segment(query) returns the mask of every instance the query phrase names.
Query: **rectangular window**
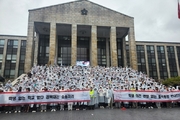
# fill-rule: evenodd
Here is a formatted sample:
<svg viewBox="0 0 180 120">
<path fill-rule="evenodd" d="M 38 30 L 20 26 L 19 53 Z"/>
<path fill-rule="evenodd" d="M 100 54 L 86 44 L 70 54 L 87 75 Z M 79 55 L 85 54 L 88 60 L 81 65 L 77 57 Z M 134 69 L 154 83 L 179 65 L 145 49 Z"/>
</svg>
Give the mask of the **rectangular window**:
<svg viewBox="0 0 180 120">
<path fill-rule="evenodd" d="M 150 77 L 155 78 L 153 79 L 157 79 L 157 70 L 156 65 L 155 54 L 155 50 L 153 45 L 147 45 L 147 53 L 148 59 L 149 73 Z"/>
<path fill-rule="evenodd" d="M 146 66 L 145 55 L 144 46 L 142 45 L 136 45 L 137 56 L 138 64 L 138 71 L 140 71 L 146 73 Z"/>
<path fill-rule="evenodd" d="M 97 54 L 98 59 L 98 65 L 101 66 L 106 66 L 106 38 L 98 38 L 97 45 L 98 49 L 97 47 L 98 51 L 98 54 L 97 52 L 98 55 Z"/>
<path fill-rule="evenodd" d="M 0 54 L 0 64 L 2 62 L 3 58 L 3 54 Z"/>
<path fill-rule="evenodd" d="M 11 60 L 11 56 L 13 56 L 11 54 L 7 54 L 7 58 L 5 59 L 10 60 Z"/>
<path fill-rule="evenodd" d="M 49 57 L 49 50 L 48 52 L 46 48 L 49 47 L 49 35 L 40 35 L 39 38 L 38 54 L 38 64 L 40 65 L 44 65 L 48 63 Z M 53 62 L 55 61 L 50 61 Z"/>
<path fill-rule="evenodd" d="M 18 40 L 14 40 L 10 39 L 8 40 L 7 51 L 6 60 L 5 64 L 4 77 L 9 78 L 14 78 L 16 65 L 17 55 L 18 45 L 19 41 Z"/>
<path fill-rule="evenodd" d="M 127 62 L 127 66 L 130 66 L 130 62 L 129 51 L 129 45 L 126 45 L 126 56 Z"/>
<path fill-rule="evenodd" d="M 176 77 L 177 75 L 177 67 L 175 57 L 174 46 L 167 46 L 167 50 L 169 65 L 171 77 Z"/>
<path fill-rule="evenodd" d="M 180 67 L 180 46 L 175 47 L 177 48 L 177 54 L 179 65 L 179 69 Z"/>
<path fill-rule="evenodd" d="M 0 48 L 4 48 L 5 40 L 0 39 Z"/>
</svg>

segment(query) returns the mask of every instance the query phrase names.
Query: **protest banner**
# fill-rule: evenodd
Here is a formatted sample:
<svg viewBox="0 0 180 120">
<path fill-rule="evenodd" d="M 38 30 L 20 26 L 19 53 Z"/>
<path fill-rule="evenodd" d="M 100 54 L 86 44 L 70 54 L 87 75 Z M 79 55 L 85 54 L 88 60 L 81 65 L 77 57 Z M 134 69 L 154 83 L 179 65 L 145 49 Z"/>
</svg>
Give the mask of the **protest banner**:
<svg viewBox="0 0 180 120">
<path fill-rule="evenodd" d="M 114 91 L 114 101 L 119 101 L 140 102 L 165 102 L 176 101 L 180 101 L 180 91 L 168 92 L 160 92 L 144 91 Z"/>
<path fill-rule="evenodd" d="M 50 103 L 71 102 L 86 101 L 90 101 L 89 91 L 65 91 L 61 92 L 24 92 L 18 93 L 20 92 L 15 92 L 7 93 L 9 92 L 0 93 L 0 105 L 9 105 L 26 104 L 37 104 L 46 103 Z"/>
</svg>

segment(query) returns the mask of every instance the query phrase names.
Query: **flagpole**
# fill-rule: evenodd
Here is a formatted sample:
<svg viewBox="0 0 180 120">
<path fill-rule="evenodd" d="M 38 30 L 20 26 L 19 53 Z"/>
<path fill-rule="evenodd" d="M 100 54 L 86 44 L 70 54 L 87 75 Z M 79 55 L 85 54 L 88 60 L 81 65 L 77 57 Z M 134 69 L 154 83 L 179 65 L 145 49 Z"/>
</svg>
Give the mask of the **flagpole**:
<svg viewBox="0 0 180 120">
<path fill-rule="evenodd" d="M 178 6 L 178 17 L 180 20 L 180 7 L 179 0 L 177 0 Z"/>
</svg>

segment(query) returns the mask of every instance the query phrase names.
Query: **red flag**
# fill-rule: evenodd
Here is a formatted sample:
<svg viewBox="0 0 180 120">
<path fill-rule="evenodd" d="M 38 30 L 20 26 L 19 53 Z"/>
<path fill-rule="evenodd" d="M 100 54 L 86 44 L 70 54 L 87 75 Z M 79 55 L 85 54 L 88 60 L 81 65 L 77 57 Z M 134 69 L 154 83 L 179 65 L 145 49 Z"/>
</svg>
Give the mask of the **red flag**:
<svg viewBox="0 0 180 120">
<path fill-rule="evenodd" d="M 180 7 L 179 0 L 178 1 L 178 17 L 180 20 Z"/>
</svg>

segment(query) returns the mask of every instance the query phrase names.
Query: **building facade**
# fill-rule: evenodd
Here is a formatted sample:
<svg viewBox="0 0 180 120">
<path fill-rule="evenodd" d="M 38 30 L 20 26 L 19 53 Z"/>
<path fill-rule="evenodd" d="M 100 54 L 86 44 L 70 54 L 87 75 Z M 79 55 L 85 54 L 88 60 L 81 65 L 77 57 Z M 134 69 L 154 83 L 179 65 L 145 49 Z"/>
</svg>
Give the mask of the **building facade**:
<svg viewBox="0 0 180 120">
<path fill-rule="evenodd" d="M 22 36 L 6 35 L 0 35 L 0 75 L 5 77 L 6 78 L 15 78 L 24 73 L 25 56 L 26 50 L 26 42 L 27 38 L 26 36 Z"/>
<path fill-rule="evenodd" d="M 67 66 L 76 64 L 76 61 L 90 61 L 91 66 L 130 66 L 134 69 L 144 72 L 149 76 L 158 79 L 166 79 L 166 78 L 180 75 L 179 69 L 180 65 L 180 43 L 171 43 L 149 42 L 145 42 L 135 41 L 134 26 L 134 18 L 112 10 L 87 0 L 80 0 L 76 1 L 52 6 L 37 9 L 29 10 L 28 29 L 27 38 L 26 36 L 22 36 L 0 35 L 0 74 L 6 78 L 15 78 L 24 72 L 27 73 L 33 65 L 57 64 Z"/>
<path fill-rule="evenodd" d="M 125 61 L 124 53 L 122 49 L 127 35 L 129 36 L 129 47 L 130 51 L 129 53 L 131 56 L 130 61 L 132 68 L 137 69 L 137 62 L 134 29 L 134 18 L 117 12 L 94 3 L 87 0 L 80 0 L 76 1 L 37 9 L 29 10 L 28 33 L 27 40 L 27 44 L 25 66 L 25 70 L 27 73 L 34 63 L 37 64 L 54 63 L 55 60 L 57 63 L 61 63 L 64 65 L 75 65 L 77 61 L 90 61 L 91 66 L 103 65 L 106 66 L 116 66 L 120 65 L 123 66 L 126 64 L 122 62 Z M 117 52 L 119 48 L 120 53 Z M 117 57 L 119 54 L 119 60 Z M 117 44 L 119 45 L 117 49 Z M 35 40 L 35 44 L 33 43 Z"/>
</svg>

